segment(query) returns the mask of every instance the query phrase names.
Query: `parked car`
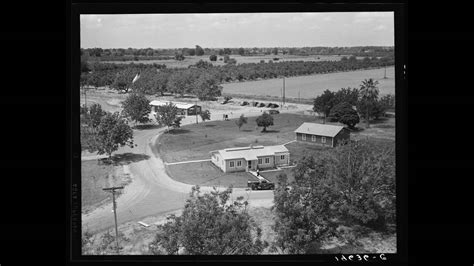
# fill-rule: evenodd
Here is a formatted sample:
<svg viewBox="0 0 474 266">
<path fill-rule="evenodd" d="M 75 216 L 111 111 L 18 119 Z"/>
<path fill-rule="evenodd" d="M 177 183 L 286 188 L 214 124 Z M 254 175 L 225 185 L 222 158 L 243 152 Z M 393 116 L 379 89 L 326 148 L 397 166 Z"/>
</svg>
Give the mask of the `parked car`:
<svg viewBox="0 0 474 266">
<path fill-rule="evenodd" d="M 245 106 L 250 104 L 246 101 L 243 101 L 241 104 L 241 106 Z"/>
<path fill-rule="evenodd" d="M 275 186 L 275 184 L 270 182 L 264 181 L 248 181 L 248 187 L 252 189 L 253 190 L 274 190 Z"/>
<path fill-rule="evenodd" d="M 281 113 L 277 110 L 270 110 L 267 112 L 271 115 L 276 114 L 278 114 Z"/>
</svg>

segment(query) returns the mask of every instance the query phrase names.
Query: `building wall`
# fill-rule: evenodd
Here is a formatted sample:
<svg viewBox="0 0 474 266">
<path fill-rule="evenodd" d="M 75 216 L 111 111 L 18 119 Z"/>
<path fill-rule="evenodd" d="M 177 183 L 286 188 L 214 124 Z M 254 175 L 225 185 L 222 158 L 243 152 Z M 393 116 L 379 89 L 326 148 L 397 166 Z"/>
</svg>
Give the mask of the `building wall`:
<svg viewBox="0 0 474 266">
<path fill-rule="evenodd" d="M 260 164 L 259 165 L 258 161 L 257 159 L 257 164 L 259 169 L 271 168 L 275 167 L 275 164 L 274 155 L 269 155 L 271 156 L 264 156 L 258 157 L 258 159 L 262 159 L 262 163 Z M 269 159 L 269 163 L 265 163 L 265 158 L 267 158 Z"/>
<path fill-rule="evenodd" d="M 242 158 L 240 159 L 231 159 L 225 160 L 225 172 L 234 172 L 245 171 L 247 166 L 247 161 Z M 230 167 L 230 162 L 234 162 L 234 167 Z M 237 162 L 239 161 L 241 162 L 241 166 L 237 166 Z"/>
<path fill-rule="evenodd" d="M 225 172 L 225 161 L 224 161 L 219 153 L 215 153 L 211 155 L 211 162 L 213 163 L 223 171 Z"/>
<path fill-rule="evenodd" d="M 281 165 L 289 164 L 289 153 L 287 154 L 279 154 L 274 156 L 275 158 L 275 164 L 276 166 Z M 284 155 L 284 159 L 281 159 L 281 155 Z"/>
<path fill-rule="evenodd" d="M 322 143 L 321 140 L 322 140 L 322 136 L 315 135 L 316 138 L 314 142 L 312 139 L 312 136 L 314 135 L 309 134 L 305 134 L 306 136 L 306 140 L 303 140 L 302 137 L 303 134 L 301 133 L 296 133 L 296 140 L 300 142 L 308 143 L 325 146 L 331 147 L 332 145 L 332 137 L 326 137 L 326 143 Z"/>
<path fill-rule="evenodd" d="M 345 141 L 351 140 L 350 139 L 350 134 L 349 130 L 345 129 L 342 130 L 335 136 L 334 141 L 334 147 L 336 147 L 338 143 Z"/>
</svg>

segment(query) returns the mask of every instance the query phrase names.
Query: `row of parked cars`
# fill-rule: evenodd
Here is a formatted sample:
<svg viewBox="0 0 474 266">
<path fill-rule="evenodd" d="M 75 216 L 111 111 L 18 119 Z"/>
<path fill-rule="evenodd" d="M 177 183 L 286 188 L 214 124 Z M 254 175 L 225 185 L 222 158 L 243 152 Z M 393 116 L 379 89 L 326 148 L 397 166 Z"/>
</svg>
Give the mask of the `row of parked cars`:
<svg viewBox="0 0 474 266">
<path fill-rule="evenodd" d="M 255 107 L 263 107 L 274 108 L 278 108 L 279 106 L 278 104 L 272 103 L 268 103 L 266 104 L 262 102 L 253 101 L 251 102 L 243 101 L 241 104 L 241 106 L 247 106 L 247 105 Z"/>
</svg>

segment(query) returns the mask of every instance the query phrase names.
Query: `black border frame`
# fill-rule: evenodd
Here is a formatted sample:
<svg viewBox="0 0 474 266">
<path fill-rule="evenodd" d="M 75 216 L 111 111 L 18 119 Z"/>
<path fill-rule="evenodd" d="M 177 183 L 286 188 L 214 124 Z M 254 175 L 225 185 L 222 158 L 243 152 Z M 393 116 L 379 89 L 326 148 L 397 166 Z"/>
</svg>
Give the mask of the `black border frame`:
<svg viewBox="0 0 474 266">
<path fill-rule="evenodd" d="M 67 212 L 67 226 L 68 242 L 66 246 L 67 250 L 68 262 L 124 261 L 129 262 L 212 262 L 216 261 L 225 262 L 245 262 L 249 261 L 268 262 L 336 262 L 333 254 L 317 255 L 268 255 L 246 256 L 241 255 L 233 256 L 175 256 L 171 255 L 159 256 L 132 256 L 128 255 L 86 256 L 81 255 L 81 247 L 80 169 L 79 116 L 79 105 L 73 104 L 80 100 L 79 81 L 79 75 L 75 74 L 80 72 L 80 23 L 79 18 L 81 14 L 111 14 L 192 13 L 226 13 L 289 12 L 342 12 L 371 11 L 394 11 L 395 24 L 395 53 L 396 129 L 397 224 L 397 254 L 386 254 L 387 261 L 376 260 L 372 261 L 376 263 L 395 264 L 408 262 L 408 189 L 407 104 L 407 83 L 405 71 L 407 63 L 407 17 L 405 4 L 326 4 L 304 3 L 230 3 L 223 4 L 217 3 L 160 3 L 146 4 L 102 3 L 100 4 L 72 4 L 70 8 L 70 16 L 66 22 L 68 27 L 67 64 L 70 77 L 68 84 L 70 96 L 67 100 L 69 141 L 67 150 L 68 160 L 67 176 L 69 182 L 66 189 L 69 212 Z"/>
</svg>

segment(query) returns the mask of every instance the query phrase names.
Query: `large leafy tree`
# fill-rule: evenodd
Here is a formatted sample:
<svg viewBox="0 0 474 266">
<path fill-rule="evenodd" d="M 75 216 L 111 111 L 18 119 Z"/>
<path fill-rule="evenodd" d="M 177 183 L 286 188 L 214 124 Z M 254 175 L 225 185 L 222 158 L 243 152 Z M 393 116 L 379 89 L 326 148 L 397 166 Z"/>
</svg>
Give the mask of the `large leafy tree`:
<svg viewBox="0 0 474 266">
<path fill-rule="evenodd" d="M 131 93 L 122 103 L 122 108 L 123 108 L 122 112 L 124 116 L 129 118 L 136 123 L 145 123 L 149 121 L 149 115 L 151 111 L 150 101 L 149 101 L 144 94 L 138 93 Z"/>
<path fill-rule="evenodd" d="M 170 102 L 165 105 L 159 106 L 157 107 L 156 118 L 157 121 L 159 125 L 168 127 L 167 129 L 169 132 L 169 127 L 175 125 L 176 118 L 178 117 L 178 108 L 172 103 Z"/>
<path fill-rule="evenodd" d="M 336 105 L 344 102 L 349 104 L 353 106 L 356 106 L 358 102 L 359 96 L 359 90 L 355 88 L 351 89 L 350 87 L 346 88 L 342 88 L 334 93 L 334 104 Z"/>
<path fill-rule="evenodd" d="M 350 128 L 354 128 L 354 127 L 358 122 L 359 124 L 359 116 L 356 110 L 354 110 L 353 106 L 350 104 L 346 102 L 341 102 L 332 108 L 329 116 L 335 121 L 342 123 L 346 125 Z"/>
<path fill-rule="evenodd" d="M 102 118 L 100 123 L 97 128 L 96 138 L 97 144 L 97 148 L 98 154 L 106 154 L 111 158 L 113 152 L 117 150 L 121 146 L 127 145 L 132 148 L 134 147 L 133 138 L 133 130 L 127 123 L 120 115 L 118 111 L 114 113 L 108 113 Z"/>
<path fill-rule="evenodd" d="M 263 127 L 263 128 L 262 132 L 266 132 L 266 128 L 270 126 L 273 126 L 274 124 L 273 120 L 273 116 L 265 112 L 263 114 L 256 119 L 256 122 L 259 127 Z"/>
<path fill-rule="evenodd" d="M 365 225 L 383 227 L 388 222 L 394 222 L 395 218 L 395 203 L 396 195 L 395 190 L 396 186 L 395 179 L 395 151 L 393 143 L 376 143 L 364 140 L 362 141 L 352 142 L 347 145 L 340 146 L 335 150 L 332 163 L 327 165 L 330 176 L 334 183 L 334 189 L 339 193 L 340 198 L 335 201 L 341 218 L 350 223 L 356 222 Z"/>
<path fill-rule="evenodd" d="M 363 112 L 365 113 L 366 127 L 369 128 L 370 126 L 369 122 L 371 109 L 373 109 L 376 104 L 378 97 L 379 91 L 377 85 L 378 85 L 378 81 L 371 79 L 365 79 L 360 86 L 359 95 L 360 99 L 359 100 L 360 106 L 359 111 Z"/>
<path fill-rule="evenodd" d="M 276 218 L 275 223 L 275 229 L 277 236 L 274 246 L 283 253 L 306 253 L 313 244 L 320 244 L 332 236 L 338 236 L 337 228 L 341 225 L 350 226 L 357 224 L 382 229 L 386 224 L 395 222 L 395 157 L 393 143 L 381 144 L 368 141 L 359 141 L 322 152 L 316 157 L 304 157 L 293 171 L 295 181 L 289 183 L 285 177 L 279 177 L 274 197 Z M 285 189 L 291 185 L 291 190 Z"/>
<path fill-rule="evenodd" d="M 223 87 L 220 84 L 219 80 L 214 76 L 208 73 L 203 72 L 195 81 L 193 87 L 193 92 L 199 99 L 200 100 L 204 101 L 205 100 L 213 100 L 217 97 L 221 96 Z"/>
<path fill-rule="evenodd" d="M 323 165 L 319 161 L 317 166 L 313 164 L 308 165 L 308 163 L 314 163 L 310 158 L 305 166 L 304 170 L 300 167 L 299 175 L 295 174 L 295 182 L 288 183 L 285 174 L 279 175 L 274 197 L 274 208 L 276 215 L 274 228 L 277 236 L 272 247 L 281 253 L 296 254 L 302 254 L 306 253 L 311 244 L 315 242 L 322 242 L 335 234 L 337 226 L 334 216 L 336 208 L 333 204 L 335 197 L 334 192 L 329 185 L 332 181 L 328 178 L 325 167 L 319 167 Z M 289 184 L 292 188 L 290 191 L 286 189 Z"/>
<path fill-rule="evenodd" d="M 249 255 L 260 254 L 267 245 L 267 243 L 261 240 L 262 235 L 262 231 L 247 212 L 246 206 L 249 204 L 240 197 L 233 202 L 230 197 L 233 189 L 230 188 L 222 192 L 215 190 L 211 193 L 201 194 L 198 186 L 192 188 L 189 199 L 186 202 L 182 215 L 178 216 L 172 215 L 167 217 L 167 222 L 163 225 L 158 226 L 158 231 L 154 240 L 149 246 L 150 250 L 153 254 L 170 254 L 175 255 L 179 254 L 190 255 Z"/>
<path fill-rule="evenodd" d="M 313 109 L 315 112 L 322 113 L 324 116 L 324 122 L 329 115 L 331 110 L 335 104 L 335 94 L 329 90 L 325 90 L 322 94 L 315 98 L 313 102 Z"/>
</svg>

